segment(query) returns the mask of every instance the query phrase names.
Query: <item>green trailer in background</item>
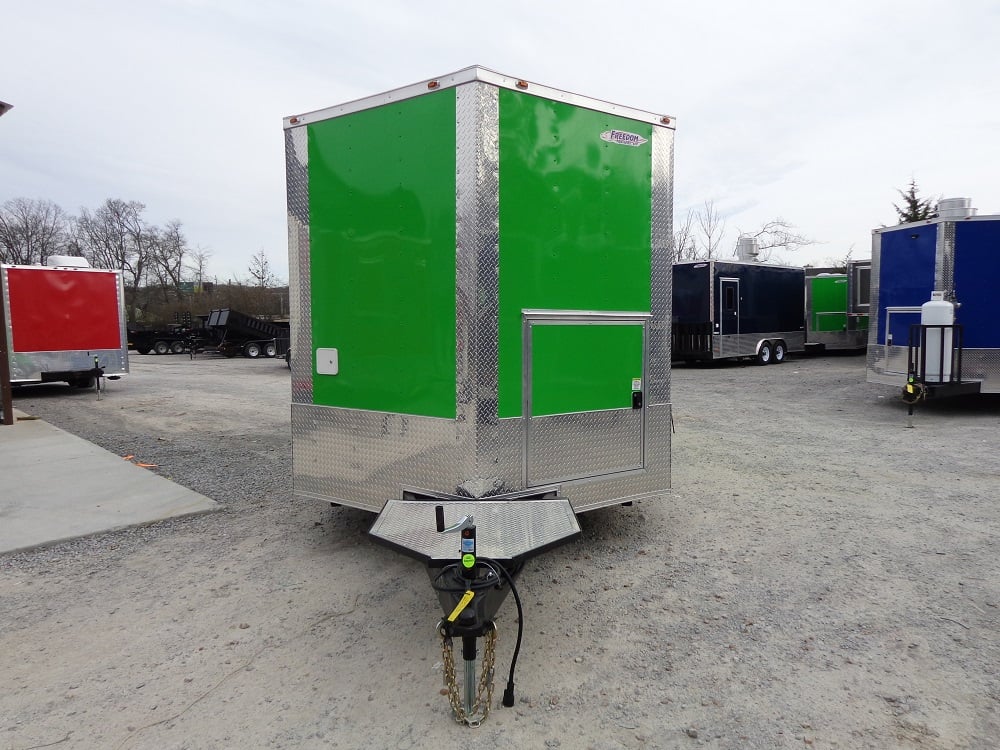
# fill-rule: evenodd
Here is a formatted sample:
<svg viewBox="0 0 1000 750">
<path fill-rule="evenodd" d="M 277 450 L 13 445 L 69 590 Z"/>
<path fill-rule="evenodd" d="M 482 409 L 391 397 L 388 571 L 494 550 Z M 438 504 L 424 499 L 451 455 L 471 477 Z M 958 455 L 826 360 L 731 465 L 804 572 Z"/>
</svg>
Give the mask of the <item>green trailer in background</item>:
<svg viewBox="0 0 1000 750">
<path fill-rule="evenodd" d="M 612 104 L 474 67 L 436 79 L 285 120 L 291 286 L 293 495 L 377 512 L 370 536 L 427 564 L 446 616 L 439 629 L 446 642 L 461 636 L 467 664 L 464 701 L 450 680 L 455 718 L 474 724 L 490 709 L 475 693 L 468 650 L 484 637 L 483 669 L 491 669 L 493 617 L 526 558 L 579 535 L 576 513 L 661 496 L 670 482 L 669 342 L 673 171 L 673 118 Z"/>
<path fill-rule="evenodd" d="M 806 353 L 841 350 L 863 352 L 867 346 L 871 273 L 871 261 L 866 259 L 849 262 L 845 273 L 820 273 L 806 277 Z"/>
</svg>

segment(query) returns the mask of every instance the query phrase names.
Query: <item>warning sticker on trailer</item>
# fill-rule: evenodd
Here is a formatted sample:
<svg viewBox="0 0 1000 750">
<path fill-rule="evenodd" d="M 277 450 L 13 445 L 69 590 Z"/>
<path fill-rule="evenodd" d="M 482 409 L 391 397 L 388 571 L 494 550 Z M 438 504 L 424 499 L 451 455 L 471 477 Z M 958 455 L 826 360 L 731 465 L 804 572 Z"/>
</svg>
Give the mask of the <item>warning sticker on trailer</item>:
<svg viewBox="0 0 1000 750">
<path fill-rule="evenodd" d="M 649 140 L 638 134 L 626 131 L 614 130 L 609 130 L 601 133 L 600 137 L 604 141 L 621 145 L 637 147 L 648 142 Z"/>
<path fill-rule="evenodd" d="M 638 391 L 642 390 L 642 378 L 632 378 L 632 391 Z"/>
</svg>

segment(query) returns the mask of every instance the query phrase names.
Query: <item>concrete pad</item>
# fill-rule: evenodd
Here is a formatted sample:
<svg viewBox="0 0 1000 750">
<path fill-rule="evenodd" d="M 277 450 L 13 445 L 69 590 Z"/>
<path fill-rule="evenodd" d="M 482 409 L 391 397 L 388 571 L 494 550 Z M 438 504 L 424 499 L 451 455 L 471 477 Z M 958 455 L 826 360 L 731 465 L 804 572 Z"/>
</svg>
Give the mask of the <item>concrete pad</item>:
<svg viewBox="0 0 1000 750">
<path fill-rule="evenodd" d="M 220 507 L 215 501 L 181 486 L 104 449 L 40 420 L 29 417 L 15 409 L 16 423 L 8 426 L 0 424 L 0 553 L 28 549 L 106 531 L 211 511 Z"/>
</svg>

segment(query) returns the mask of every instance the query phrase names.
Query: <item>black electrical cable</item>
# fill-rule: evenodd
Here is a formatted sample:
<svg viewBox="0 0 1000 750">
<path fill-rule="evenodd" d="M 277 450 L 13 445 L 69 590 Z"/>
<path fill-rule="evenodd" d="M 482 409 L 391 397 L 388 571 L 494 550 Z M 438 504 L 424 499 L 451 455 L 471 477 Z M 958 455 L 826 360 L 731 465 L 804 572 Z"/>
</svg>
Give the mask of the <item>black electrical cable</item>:
<svg viewBox="0 0 1000 750">
<path fill-rule="evenodd" d="M 485 558 L 479 558 L 483 561 L 495 566 L 502 572 L 510 587 L 515 600 L 518 616 L 518 627 L 516 641 L 509 672 L 508 682 L 503 695 L 502 704 L 506 707 L 512 707 L 514 703 L 514 675 L 523 635 L 523 625 L 524 621 L 522 603 L 512 576 L 508 572 L 505 567 L 496 561 Z"/>
</svg>

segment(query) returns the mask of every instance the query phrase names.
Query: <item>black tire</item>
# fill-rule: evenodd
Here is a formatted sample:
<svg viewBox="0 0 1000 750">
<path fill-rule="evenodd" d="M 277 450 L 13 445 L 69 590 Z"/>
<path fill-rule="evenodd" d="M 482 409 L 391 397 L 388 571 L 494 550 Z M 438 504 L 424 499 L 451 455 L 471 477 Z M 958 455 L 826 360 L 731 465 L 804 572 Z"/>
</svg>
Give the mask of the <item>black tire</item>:
<svg viewBox="0 0 1000 750">
<path fill-rule="evenodd" d="M 164 355 L 170 352 L 170 346 L 168 342 L 161 340 L 157 340 L 153 346 L 153 350 L 156 354 L 160 355 Z"/>
<path fill-rule="evenodd" d="M 276 345 L 272 342 L 264 344 L 263 351 L 264 355 L 268 358 L 273 358 L 277 355 L 277 350 Z"/>
<path fill-rule="evenodd" d="M 92 376 L 83 375 L 85 376 L 78 376 L 70 381 L 70 385 L 75 388 L 82 389 L 92 388 L 95 384 L 95 378 Z"/>
<path fill-rule="evenodd" d="M 170 349 L 172 353 L 177 354 L 182 354 L 185 350 L 185 344 L 181 341 L 175 341 L 171 343 Z"/>
<path fill-rule="evenodd" d="M 772 354 L 773 354 L 773 364 L 780 364 L 784 362 L 787 357 L 787 348 L 785 343 L 783 340 L 779 340 L 774 342 Z"/>
<path fill-rule="evenodd" d="M 261 345 L 255 342 L 249 342 L 243 348 L 243 353 L 245 357 L 252 358 L 257 358 L 261 356 L 262 350 Z"/>
<path fill-rule="evenodd" d="M 755 358 L 758 365 L 765 365 L 770 364 L 773 360 L 773 352 L 771 342 L 764 341 L 760 346 Z"/>
<path fill-rule="evenodd" d="M 150 348 L 146 347 L 140 347 L 142 348 L 137 347 L 136 350 L 140 355 L 145 355 L 149 354 L 150 350 Z"/>
</svg>

